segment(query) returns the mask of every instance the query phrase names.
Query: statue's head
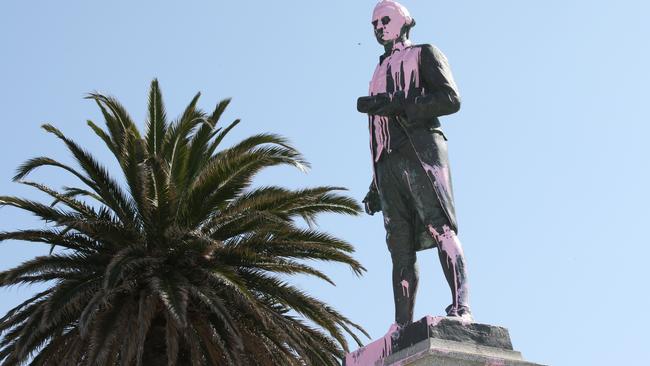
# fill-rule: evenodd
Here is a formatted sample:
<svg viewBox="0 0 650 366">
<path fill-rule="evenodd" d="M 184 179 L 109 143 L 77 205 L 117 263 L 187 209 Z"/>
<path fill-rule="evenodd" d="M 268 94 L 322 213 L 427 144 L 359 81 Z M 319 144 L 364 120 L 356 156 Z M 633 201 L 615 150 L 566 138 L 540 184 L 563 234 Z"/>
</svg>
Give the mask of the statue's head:
<svg viewBox="0 0 650 366">
<path fill-rule="evenodd" d="M 375 7 L 372 18 L 372 24 L 374 28 L 375 37 L 379 43 L 385 46 L 394 44 L 396 41 L 408 39 L 410 29 L 415 25 L 415 21 L 411 16 L 409 12 L 404 6 L 397 2 L 392 0 L 381 0 Z"/>
</svg>

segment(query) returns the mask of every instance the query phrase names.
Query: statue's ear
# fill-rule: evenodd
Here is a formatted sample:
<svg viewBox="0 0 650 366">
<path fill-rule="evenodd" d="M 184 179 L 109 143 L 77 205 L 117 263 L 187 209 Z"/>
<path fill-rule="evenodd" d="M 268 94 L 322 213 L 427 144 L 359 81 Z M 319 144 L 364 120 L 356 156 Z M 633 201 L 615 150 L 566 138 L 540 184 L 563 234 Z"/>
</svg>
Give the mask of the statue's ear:
<svg viewBox="0 0 650 366">
<path fill-rule="evenodd" d="M 416 24 L 415 19 L 411 18 L 411 23 L 409 24 L 405 24 L 402 30 L 402 33 L 405 37 L 407 40 L 410 36 L 410 31 L 415 25 Z"/>
</svg>

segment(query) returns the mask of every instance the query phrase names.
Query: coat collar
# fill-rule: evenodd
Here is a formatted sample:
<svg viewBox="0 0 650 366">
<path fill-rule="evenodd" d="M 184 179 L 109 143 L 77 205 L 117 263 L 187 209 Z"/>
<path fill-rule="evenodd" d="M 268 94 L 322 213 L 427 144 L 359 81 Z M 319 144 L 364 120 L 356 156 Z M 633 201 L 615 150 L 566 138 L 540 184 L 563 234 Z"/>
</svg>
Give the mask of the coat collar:
<svg viewBox="0 0 650 366">
<path fill-rule="evenodd" d="M 390 51 L 386 51 L 383 55 L 381 55 L 379 59 L 381 64 L 385 58 L 386 58 L 397 52 L 403 51 L 405 49 L 412 47 L 412 42 L 408 39 L 401 42 L 398 42 L 393 45 L 393 47 Z"/>
</svg>

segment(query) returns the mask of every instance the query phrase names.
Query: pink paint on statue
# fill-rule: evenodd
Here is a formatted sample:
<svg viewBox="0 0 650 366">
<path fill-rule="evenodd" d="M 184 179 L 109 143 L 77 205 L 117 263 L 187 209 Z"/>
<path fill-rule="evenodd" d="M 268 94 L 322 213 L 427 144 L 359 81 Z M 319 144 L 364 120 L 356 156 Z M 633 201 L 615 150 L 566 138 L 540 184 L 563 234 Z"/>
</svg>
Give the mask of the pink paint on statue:
<svg viewBox="0 0 650 366">
<path fill-rule="evenodd" d="M 372 152 L 375 157 L 375 162 L 378 161 L 382 151 L 389 146 L 389 141 L 388 118 L 384 116 L 379 116 L 369 115 L 370 124 L 372 125 L 372 130 L 375 134 L 370 138 L 374 138 L 376 150 Z M 370 83 L 369 92 L 370 96 L 386 92 L 386 88 L 387 62 L 383 62 L 377 66 Z"/>
<path fill-rule="evenodd" d="M 421 49 L 420 47 L 413 48 L 408 40 L 403 43 L 397 43 L 393 50 L 392 55 L 388 57 L 389 61 L 388 61 L 391 72 L 391 76 L 394 82 L 396 90 L 401 90 L 408 92 L 412 84 L 417 88 L 420 86 L 419 75 L 419 68 Z"/>
<path fill-rule="evenodd" d="M 450 352 L 442 349 L 432 349 L 426 348 L 419 352 L 412 354 L 405 358 L 394 363 L 391 363 L 391 366 L 404 366 L 409 365 L 413 362 L 419 359 L 423 354 L 428 353 L 432 351 L 436 353 L 446 354 Z M 431 326 L 435 327 L 446 317 L 442 316 L 434 316 L 428 315 L 425 317 L 427 322 L 427 326 Z"/>
<path fill-rule="evenodd" d="M 385 61 L 389 58 L 385 58 L 383 62 L 378 65 L 377 66 L 373 74 L 373 76 L 369 84 L 369 89 L 370 95 L 375 95 L 381 93 L 386 93 L 386 83 L 387 67 L 388 63 Z"/>
<path fill-rule="evenodd" d="M 429 231 L 434 238 L 440 244 L 440 249 L 447 253 L 454 267 L 459 256 L 464 256 L 463 250 L 461 244 L 456 235 L 454 231 L 449 228 L 450 227 L 444 224 L 442 233 L 438 233 L 436 229 L 432 225 L 428 225 Z"/>
<path fill-rule="evenodd" d="M 431 225 L 428 225 L 428 229 L 433 237 L 439 244 L 439 249 L 447 254 L 449 263 L 448 264 L 455 273 L 456 271 L 457 261 L 459 257 L 464 256 L 461 244 L 454 231 L 450 229 L 447 225 L 443 225 L 443 232 L 438 234 L 437 230 Z M 459 294 L 458 281 L 457 276 L 454 276 L 454 293 Z"/>
<path fill-rule="evenodd" d="M 392 354 L 392 343 L 391 343 L 395 333 L 399 331 L 397 324 L 392 324 L 386 334 L 382 337 L 362 348 L 350 353 L 346 354 L 345 359 L 346 366 L 383 366 L 383 360 L 387 357 Z M 428 326 L 437 326 L 446 317 L 426 315 L 425 319 Z M 396 366 L 400 364 L 399 363 L 394 365 Z"/>
<path fill-rule="evenodd" d="M 391 363 L 391 366 L 405 366 L 411 364 L 415 361 L 420 359 L 422 355 L 423 355 L 432 351 L 436 353 L 445 354 L 449 353 L 449 351 L 442 349 L 437 349 L 433 348 L 433 349 L 426 348 L 419 352 L 412 354 L 405 358 L 394 363 Z M 426 320 L 427 326 L 436 326 L 446 317 L 438 316 L 434 316 L 426 315 Z"/>
<path fill-rule="evenodd" d="M 401 37 L 402 26 L 412 24 L 413 20 L 408 10 L 404 6 L 397 2 L 390 0 L 385 0 L 380 2 L 375 6 L 372 17 L 372 22 L 376 30 L 380 28 L 383 32 L 382 40 L 386 41 L 393 41 Z M 385 17 L 389 17 L 391 21 L 386 24 L 381 20 Z"/>
<path fill-rule="evenodd" d="M 420 48 L 412 48 L 410 40 L 397 41 L 401 36 L 401 31 L 404 25 L 411 24 L 413 20 L 407 9 L 397 2 L 386 0 L 377 4 L 373 13 L 372 21 L 376 31 L 382 29 L 382 40 L 388 42 L 394 42 L 391 54 L 385 58 L 376 68 L 369 86 L 369 92 L 371 96 L 387 92 L 387 78 L 391 76 L 396 91 L 403 90 L 407 93 L 412 83 L 419 88 L 419 73 L 418 66 L 420 62 Z M 373 132 L 373 138 L 375 142 L 374 161 L 378 161 L 382 152 L 390 146 L 389 117 L 369 115 L 369 119 Z M 384 24 L 384 17 L 391 19 L 388 23 Z"/>
<path fill-rule="evenodd" d="M 449 175 L 449 170 L 439 166 L 432 166 L 426 163 L 422 162 L 422 166 L 427 173 L 433 176 L 434 180 L 434 184 L 435 184 L 446 192 L 450 192 L 449 184 L 450 180 Z"/>
<path fill-rule="evenodd" d="M 408 46 L 403 43 L 398 43 L 392 55 L 385 58 L 381 64 L 377 66 L 376 70 L 370 83 L 369 94 L 374 95 L 383 93 L 387 93 L 387 76 L 392 78 L 396 91 L 403 91 L 407 93 L 413 84 L 417 89 L 420 85 L 418 68 L 421 49 L 410 47 L 410 42 L 405 42 Z M 374 152 L 375 162 L 379 160 L 381 153 L 390 146 L 390 134 L 388 124 L 392 121 L 387 117 L 383 116 L 369 115 L 370 122 L 373 126 L 375 145 L 376 150 Z M 390 76 L 388 74 L 390 67 Z"/>
<path fill-rule="evenodd" d="M 405 280 L 402 280 L 401 283 L 402 288 L 403 296 L 408 297 L 410 297 L 409 290 L 409 282 Z"/>
<path fill-rule="evenodd" d="M 386 334 L 381 338 L 356 351 L 346 354 L 345 359 L 345 366 L 372 366 L 376 365 L 379 366 L 383 364 L 382 360 L 392 353 L 392 342 L 393 334 L 398 331 L 399 328 L 397 324 L 392 324 Z"/>
</svg>

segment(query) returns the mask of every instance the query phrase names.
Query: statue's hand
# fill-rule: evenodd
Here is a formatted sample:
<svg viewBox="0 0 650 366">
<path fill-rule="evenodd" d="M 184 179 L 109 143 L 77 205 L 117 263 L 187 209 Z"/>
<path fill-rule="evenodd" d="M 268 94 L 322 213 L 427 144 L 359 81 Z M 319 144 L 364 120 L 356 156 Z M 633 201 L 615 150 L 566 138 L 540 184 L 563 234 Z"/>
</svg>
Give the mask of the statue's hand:
<svg viewBox="0 0 650 366">
<path fill-rule="evenodd" d="M 382 93 L 371 96 L 364 96 L 357 99 L 357 109 L 359 112 L 373 115 L 386 116 L 394 116 L 407 114 L 407 109 L 411 108 L 415 106 L 417 97 L 423 96 L 423 89 L 413 86 L 409 89 L 408 93 L 402 90 L 396 91 L 390 95 L 387 93 Z"/>
<path fill-rule="evenodd" d="M 406 100 L 406 95 L 404 91 L 397 91 L 391 95 L 383 94 L 381 95 L 385 95 L 385 101 L 374 110 L 372 114 L 382 116 L 394 116 L 399 115 L 404 113 L 404 107 Z"/>
<path fill-rule="evenodd" d="M 367 214 L 372 216 L 374 213 L 382 211 L 381 203 L 377 189 L 371 188 L 366 195 L 362 202 L 364 203 L 364 209 Z"/>
<path fill-rule="evenodd" d="M 395 92 L 390 95 L 386 93 L 382 93 L 372 96 L 360 97 L 357 102 L 357 108 L 359 112 L 382 116 L 394 116 L 406 114 L 406 108 L 414 105 L 417 97 L 422 95 L 423 90 L 420 88 L 413 87 L 407 92 L 400 90 Z"/>
<path fill-rule="evenodd" d="M 362 113 L 364 113 L 376 115 L 378 110 L 390 102 L 390 97 L 385 93 L 375 95 L 371 96 L 363 96 L 357 99 L 357 110 Z"/>
</svg>

